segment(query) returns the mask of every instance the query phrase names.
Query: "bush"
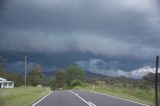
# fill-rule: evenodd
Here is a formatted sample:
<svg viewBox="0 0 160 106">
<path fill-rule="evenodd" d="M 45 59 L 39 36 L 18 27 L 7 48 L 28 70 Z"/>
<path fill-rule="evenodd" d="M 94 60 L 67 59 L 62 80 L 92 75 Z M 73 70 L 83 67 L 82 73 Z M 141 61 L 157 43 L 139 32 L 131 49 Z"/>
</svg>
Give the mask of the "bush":
<svg viewBox="0 0 160 106">
<path fill-rule="evenodd" d="M 50 87 L 52 91 L 56 89 L 55 80 L 51 80 L 49 83 Z"/>
<path fill-rule="evenodd" d="M 72 88 L 73 87 L 78 86 L 82 86 L 82 82 L 80 80 L 76 79 L 77 80 L 73 80 L 71 83 Z"/>
</svg>

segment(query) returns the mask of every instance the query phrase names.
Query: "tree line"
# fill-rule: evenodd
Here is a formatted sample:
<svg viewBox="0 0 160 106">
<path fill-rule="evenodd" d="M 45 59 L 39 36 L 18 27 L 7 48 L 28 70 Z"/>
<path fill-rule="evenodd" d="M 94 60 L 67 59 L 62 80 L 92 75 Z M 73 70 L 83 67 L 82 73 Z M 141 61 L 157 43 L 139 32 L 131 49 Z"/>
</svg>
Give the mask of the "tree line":
<svg viewBox="0 0 160 106">
<path fill-rule="evenodd" d="M 55 75 L 54 73 L 50 73 L 53 74 L 49 76 L 51 77 L 50 79 L 48 75 L 45 75 L 43 72 L 42 66 L 39 64 L 35 64 L 32 68 L 32 69 L 27 75 L 27 85 L 30 86 L 35 86 L 40 85 L 45 86 L 49 86 L 53 89 L 57 89 L 61 88 L 63 89 L 72 88 L 76 86 L 83 86 L 86 84 L 84 83 L 97 85 L 99 84 L 98 81 L 102 81 L 106 83 L 105 84 L 110 86 L 129 87 L 134 87 L 144 89 L 149 89 L 154 87 L 155 81 L 155 74 L 153 73 L 149 73 L 141 79 L 136 79 L 126 78 L 125 76 L 115 77 L 107 76 L 104 78 L 105 77 L 93 78 L 92 76 L 92 78 L 85 75 L 85 71 L 78 66 L 74 65 L 69 66 L 67 69 L 60 69 L 55 72 Z M 24 85 L 24 74 L 19 74 L 7 71 L 6 70 L 4 66 L 5 66 L 5 60 L 4 60 L 0 58 L 0 77 L 2 77 L 15 82 L 15 86 L 19 86 Z M 158 78 L 160 81 L 160 74 L 159 72 Z M 160 86 L 160 82 L 159 80 L 159 84 Z"/>
<path fill-rule="evenodd" d="M 72 65 L 68 67 L 67 70 L 62 70 L 64 69 L 57 70 L 56 74 L 55 75 L 55 79 L 52 80 L 50 84 L 52 89 L 63 88 L 72 88 L 76 86 L 82 86 L 84 81 L 85 81 L 85 74 L 83 70 L 79 67 L 75 65 Z"/>
<path fill-rule="evenodd" d="M 35 86 L 40 85 L 45 86 L 49 86 L 53 89 L 62 88 L 70 88 L 74 86 L 81 86 L 85 78 L 85 74 L 83 70 L 79 67 L 75 65 L 72 65 L 67 68 L 67 70 L 62 70 L 64 69 L 57 70 L 55 76 L 53 73 L 52 78 L 52 80 L 46 78 L 49 76 L 45 76 L 43 73 L 43 70 L 41 65 L 39 64 L 35 64 L 30 72 L 28 72 L 27 77 L 27 85 L 30 86 Z M 14 81 L 15 82 L 15 86 L 19 86 L 24 85 L 24 74 L 19 74 L 12 72 L 7 71 L 5 68 L 5 61 L 1 59 L 0 60 L 0 77 L 2 77 L 8 80 Z"/>
</svg>

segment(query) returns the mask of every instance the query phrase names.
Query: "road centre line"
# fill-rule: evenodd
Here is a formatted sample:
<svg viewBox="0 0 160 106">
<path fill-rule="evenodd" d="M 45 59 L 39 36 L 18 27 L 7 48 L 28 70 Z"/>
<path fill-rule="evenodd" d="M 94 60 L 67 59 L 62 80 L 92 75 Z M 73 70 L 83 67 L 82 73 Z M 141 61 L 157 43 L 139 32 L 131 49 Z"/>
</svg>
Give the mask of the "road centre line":
<svg viewBox="0 0 160 106">
<path fill-rule="evenodd" d="M 96 105 L 89 101 L 87 102 L 93 106 L 97 106 Z"/>
<path fill-rule="evenodd" d="M 72 92 L 74 91 L 68 91 L 70 92 L 76 96 L 84 102 L 89 106 L 96 106 L 96 105 L 89 101 L 87 101 L 85 100 L 76 93 Z"/>
</svg>

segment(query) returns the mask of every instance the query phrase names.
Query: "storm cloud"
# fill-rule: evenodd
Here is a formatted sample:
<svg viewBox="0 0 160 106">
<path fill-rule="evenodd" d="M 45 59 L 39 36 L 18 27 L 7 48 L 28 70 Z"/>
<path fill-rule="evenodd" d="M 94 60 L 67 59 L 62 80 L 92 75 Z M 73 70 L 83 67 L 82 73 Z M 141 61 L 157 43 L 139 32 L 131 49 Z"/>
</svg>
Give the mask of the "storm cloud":
<svg viewBox="0 0 160 106">
<path fill-rule="evenodd" d="M 13 52 L 36 53 L 45 54 L 47 55 L 60 53 L 61 54 L 66 54 L 71 52 L 84 54 L 89 53 L 101 57 L 105 59 L 112 58 L 112 60 L 126 59 L 130 58 L 133 59 L 137 59 L 140 61 L 152 61 L 155 56 L 160 54 L 160 29 L 160 11 L 159 4 L 158 0 L 103 0 L 48 0 L 11 0 L 7 0 L 2 6 L 0 13 L 0 52 L 8 51 Z M 82 60 L 76 60 L 75 63 Z M 89 58 L 91 59 L 95 57 Z"/>
</svg>

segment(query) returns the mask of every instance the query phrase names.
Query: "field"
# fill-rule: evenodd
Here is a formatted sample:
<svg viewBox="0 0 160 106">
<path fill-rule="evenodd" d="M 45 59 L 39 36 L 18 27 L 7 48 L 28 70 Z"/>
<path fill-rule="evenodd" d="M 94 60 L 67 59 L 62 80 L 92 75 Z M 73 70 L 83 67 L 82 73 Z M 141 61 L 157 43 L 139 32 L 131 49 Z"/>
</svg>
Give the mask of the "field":
<svg viewBox="0 0 160 106">
<path fill-rule="evenodd" d="M 127 88 L 119 87 L 103 86 L 95 86 L 95 87 L 94 91 L 103 93 L 112 95 L 128 99 L 143 103 L 147 104 L 151 106 L 154 106 L 154 90 L 150 90 L 148 91 L 136 88 Z M 85 90 L 91 91 L 93 89 L 92 86 L 93 85 L 87 85 L 87 86 L 80 89 Z M 160 98 L 159 99 L 159 105 L 160 103 Z M 160 93 L 159 96 L 160 97 Z"/>
<path fill-rule="evenodd" d="M 45 88 L 31 87 L 16 87 L 18 88 L 8 89 L 0 89 L 0 106 L 26 106 L 30 105 L 36 101 L 41 97 L 49 93 L 50 92 L 49 88 Z"/>
</svg>

